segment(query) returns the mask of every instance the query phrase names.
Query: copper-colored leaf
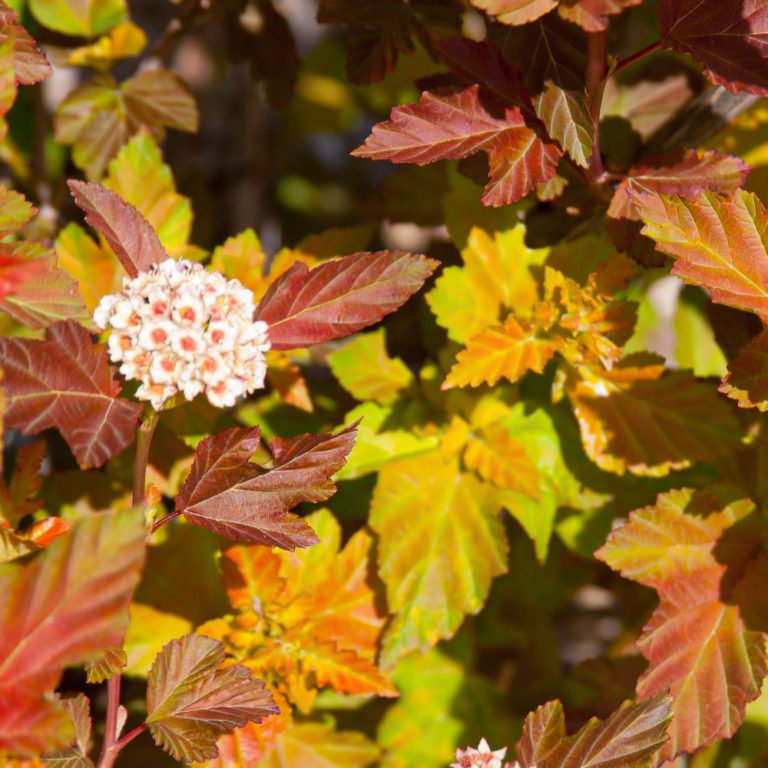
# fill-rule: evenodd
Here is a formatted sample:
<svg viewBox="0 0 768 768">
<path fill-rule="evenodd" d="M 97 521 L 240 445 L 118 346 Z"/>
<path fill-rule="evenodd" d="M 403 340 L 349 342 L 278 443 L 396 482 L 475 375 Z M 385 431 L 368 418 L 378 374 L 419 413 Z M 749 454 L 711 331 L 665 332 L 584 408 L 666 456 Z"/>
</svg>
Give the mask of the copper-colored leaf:
<svg viewBox="0 0 768 768">
<path fill-rule="evenodd" d="M 753 194 L 740 189 L 725 198 L 706 192 L 694 201 L 652 194 L 634 197 L 645 225 L 643 233 L 655 241 L 658 250 L 675 258 L 673 273 L 686 282 L 707 289 L 713 301 L 768 317 L 768 233 L 768 216 L 762 202 Z"/>
<path fill-rule="evenodd" d="M 564 711 L 560 702 L 554 701 L 544 704 L 526 718 L 521 738 L 515 747 L 521 768 L 620 768 L 650 768 L 654 763 L 653 759 L 667 740 L 666 732 L 670 721 L 670 701 L 662 695 L 639 703 L 626 701 L 605 722 L 593 717 L 575 735 L 567 736 Z"/>
<path fill-rule="evenodd" d="M 715 82 L 733 91 L 744 91 L 760 95 L 768 95 L 768 58 L 766 54 L 768 31 L 768 2 L 764 0 L 730 0 L 727 4 L 717 0 L 662 0 L 659 9 L 659 23 L 664 43 L 678 52 L 688 53 L 703 64 L 709 77 Z"/>
<path fill-rule="evenodd" d="M 14 66 L 16 82 L 23 85 L 33 85 L 50 77 L 53 71 L 44 54 L 37 44 L 18 22 L 18 14 L 3 0 L 0 3 L 0 46 L 7 40 L 11 40 L 14 51 Z"/>
<path fill-rule="evenodd" d="M 330 478 L 343 466 L 354 443 L 356 429 L 354 425 L 336 434 L 303 435 L 286 440 L 275 439 L 269 444 L 273 459 L 271 466 L 262 466 L 250 461 L 261 443 L 260 429 L 233 428 L 215 437 L 206 438 L 198 445 L 192 470 L 176 500 L 176 507 L 190 522 L 230 538 L 289 549 L 310 546 L 318 541 L 311 527 L 289 511 L 301 502 L 322 502 L 335 493 L 335 486 Z"/>
<path fill-rule="evenodd" d="M 733 191 L 744 182 L 749 172 L 749 167 L 738 158 L 711 151 L 701 152 L 689 150 L 679 162 L 667 166 L 661 163 L 641 165 L 631 168 L 627 176 L 618 186 L 608 209 L 608 215 L 613 218 L 639 220 L 640 216 L 633 202 L 633 194 L 654 193 L 666 195 L 677 195 L 692 201 L 705 191 L 724 195 Z"/>
<path fill-rule="evenodd" d="M 156 232 L 139 211 L 112 191 L 100 185 L 71 180 L 68 183 L 76 203 L 85 213 L 85 219 L 96 231 L 103 235 L 117 256 L 130 277 L 135 277 L 139 272 L 146 271 L 154 265 L 168 258 Z"/>
<path fill-rule="evenodd" d="M 8 407 L 5 418 L 8 425 L 30 435 L 52 427 L 58 428 L 83 467 L 99 467 L 113 456 L 119 453 L 132 441 L 140 411 L 140 405 L 118 397 L 119 387 L 108 364 L 106 346 L 94 344 L 88 332 L 72 321 L 53 324 L 48 330 L 45 341 L 11 338 L 0 338 L 0 357 L 3 361 Z"/>
<path fill-rule="evenodd" d="M 764 331 L 747 345 L 741 349 L 735 359 L 728 364 L 728 372 L 722 381 L 719 391 L 736 401 L 740 407 L 747 408 L 756 407 L 763 412 L 768 410 L 768 331 Z"/>
<path fill-rule="evenodd" d="M 274 349 L 301 348 L 343 337 L 375 323 L 404 304 L 423 284 L 438 265 L 434 260 L 400 251 L 383 251 L 374 253 L 360 253 L 323 263 L 311 269 L 298 262 L 272 285 L 256 309 L 256 318 L 269 324 L 269 339 Z"/>
<path fill-rule="evenodd" d="M 579 26 L 586 31 L 592 33 L 604 31 L 608 28 L 611 16 L 619 15 L 628 8 L 642 4 L 642 0 L 560 0 L 558 12 L 563 18 Z"/>
<path fill-rule="evenodd" d="M 208 638 L 190 634 L 166 644 L 149 671 L 147 697 L 147 723 L 154 740 L 176 759 L 191 762 L 215 758 L 218 753 L 216 742 L 218 736 L 278 712 L 273 697 L 261 681 L 253 679 L 247 669 L 238 665 L 220 669 L 226 658 L 223 644 Z"/>
<path fill-rule="evenodd" d="M 69 535 L 60 538 L 27 565 L 5 564 L 0 569 L 0 702 L 17 702 L 6 711 L 0 703 L 0 749 L 14 750 L 14 739 L 24 739 L 23 734 L 14 734 L 14 725 L 24 715 L 32 737 L 35 721 L 41 719 L 59 722 L 58 709 L 45 694 L 55 687 L 65 667 L 94 660 L 107 648 L 121 644 L 128 624 L 128 606 L 138 581 L 144 558 L 145 528 L 143 513 L 138 509 L 115 513 L 111 512 L 86 518 L 76 524 Z M 59 728 L 51 723 L 48 743 L 37 751 L 64 746 L 57 736 Z"/>
<path fill-rule="evenodd" d="M 670 740 L 662 755 L 668 760 L 682 752 L 693 752 L 717 739 L 730 737 L 741 723 L 747 703 L 758 697 L 767 666 L 765 633 L 747 626 L 765 613 L 760 587 L 768 565 L 762 519 L 757 518 L 748 499 L 729 503 L 716 494 L 685 489 L 659 495 L 656 505 L 633 512 L 626 524 L 613 532 L 597 556 L 628 578 L 656 589 L 662 601 L 644 630 L 639 646 L 650 666 L 638 683 L 638 693 L 645 698 L 669 691 L 674 701 Z"/>
<path fill-rule="evenodd" d="M 462 89 L 436 93 L 424 92 L 418 103 L 395 108 L 389 121 L 377 125 L 363 146 L 353 152 L 354 156 L 403 163 L 428 164 L 439 160 L 462 159 L 483 151 L 489 155 L 490 179 L 482 199 L 484 204 L 495 207 L 515 202 L 531 192 L 536 186 L 553 178 L 562 153 L 555 145 L 542 141 L 534 130 L 527 125 L 520 107 L 503 101 L 494 93 L 476 84 Z"/>
</svg>

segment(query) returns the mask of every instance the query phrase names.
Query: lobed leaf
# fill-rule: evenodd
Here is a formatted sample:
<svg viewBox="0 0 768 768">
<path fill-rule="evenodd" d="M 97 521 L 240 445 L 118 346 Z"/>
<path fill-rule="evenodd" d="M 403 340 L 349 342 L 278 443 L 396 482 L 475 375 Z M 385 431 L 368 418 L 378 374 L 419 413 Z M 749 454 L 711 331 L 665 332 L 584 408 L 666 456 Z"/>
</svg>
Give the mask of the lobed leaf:
<svg viewBox="0 0 768 768">
<path fill-rule="evenodd" d="M 671 719 L 669 699 L 661 695 L 639 703 L 626 701 L 605 721 L 593 718 L 574 735 L 567 736 L 563 708 L 558 700 L 543 705 L 525 719 L 522 735 L 515 748 L 522 768 L 627 768 L 649 768 L 656 764 L 654 759 L 667 740 L 666 732 Z"/>
<path fill-rule="evenodd" d="M 739 351 L 735 359 L 728 363 L 728 372 L 723 379 L 719 387 L 719 391 L 736 401 L 740 407 L 745 408 L 757 407 L 760 412 L 768 411 L 768 332 L 763 331 Z"/>
<path fill-rule="evenodd" d="M 69 740 L 71 725 L 63 707 L 46 694 L 56 686 L 65 667 L 96 660 L 106 648 L 121 645 L 128 622 L 128 606 L 138 581 L 144 558 L 145 530 L 143 513 L 137 509 L 118 513 L 109 512 L 83 519 L 74 525 L 70 534 L 59 539 L 27 565 L 9 564 L 0 566 L 0 622 L 4 629 L 0 639 L 0 749 L 37 753 L 62 746 Z"/>
<path fill-rule="evenodd" d="M 311 269 L 297 262 L 269 288 L 256 310 L 256 319 L 266 322 L 269 327 L 269 338 L 273 349 L 288 349 L 305 347 L 343 337 L 375 323 L 401 306 L 418 290 L 438 265 L 434 260 L 400 251 L 383 251 L 374 253 L 360 253 L 323 263 Z"/>
<path fill-rule="evenodd" d="M 130 278 L 136 277 L 140 272 L 149 270 L 152 266 L 168 258 L 156 232 L 139 211 L 111 190 L 96 184 L 70 180 L 68 184 L 76 203 L 84 212 L 87 223 L 103 236 L 117 256 Z"/>
<path fill-rule="evenodd" d="M 559 0 L 471 0 L 472 5 L 495 17 L 503 24 L 522 25 L 536 20 L 557 7 Z"/>
<path fill-rule="evenodd" d="M 768 45 L 768 2 L 764 0 L 737 0 L 724 4 L 716 0 L 662 0 L 659 7 L 659 26 L 665 45 L 680 53 L 688 53 L 704 65 L 708 76 L 715 82 L 733 91 L 743 91 L 759 95 L 768 95 L 768 57 L 765 50 Z"/>
<path fill-rule="evenodd" d="M 261 443 L 260 428 L 233 428 L 217 436 L 207 438 L 198 445 L 192 469 L 176 500 L 176 507 L 190 522 L 230 538 L 289 549 L 313 545 L 318 541 L 311 528 L 289 510 L 302 502 L 322 502 L 334 494 L 336 488 L 330 478 L 343 466 L 354 443 L 356 429 L 354 425 L 336 434 L 303 435 L 286 440 L 274 439 L 270 445 L 273 461 L 270 468 L 253 463 L 251 459 Z"/>
<path fill-rule="evenodd" d="M 632 358 L 608 372 L 573 382 L 566 388 L 581 431 L 583 445 L 590 458 L 603 469 L 621 475 L 627 471 L 641 476 L 663 476 L 673 469 L 684 469 L 696 461 L 712 462 L 734 450 L 740 440 L 739 426 L 730 408 L 716 396 L 710 386 L 697 380 L 688 372 L 677 372 L 661 376 L 662 369 L 655 365 L 635 367 Z"/>
<path fill-rule="evenodd" d="M 45 55 L 35 41 L 18 22 L 18 14 L 5 1 L 0 0 L 0 47 L 9 40 L 13 50 L 13 66 L 15 83 L 25 85 L 33 85 L 46 79 L 52 75 L 53 71 Z"/>
<path fill-rule="evenodd" d="M 506 537 L 489 492 L 473 476 L 459 473 L 456 461 L 444 461 L 438 453 L 395 463 L 381 469 L 372 502 L 370 524 L 379 536 L 379 573 L 386 585 L 389 610 L 395 615 L 383 642 L 382 657 L 386 665 L 392 665 L 400 657 L 412 651 L 425 651 L 439 640 L 453 635 L 466 614 L 478 613 L 486 598 L 493 578 L 506 570 Z"/>
<path fill-rule="evenodd" d="M 147 695 L 147 725 L 156 743 L 177 759 L 188 762 L 212 759 L 217 756 L 216 740 L 221 734 L 279 712 L 271 694 L 261 681 L 253 679 L 247 669 L 238 665 L 220 668 L 226 659 L 223 644 L 207 638 L 190 634 L 166 644 L 149 671 Z"/>
<path fill-rule="evenodd" d="M 0 338 L 0 356 L 3 361 L 8 406 L 5 416 L 7 424 L 28 435 L 53 427 L 59 429 L 82 467 L 100 466 L 123 450 L 133 439 L 140 411 L 140 405 L 118 397 L 119 387 L 108 364 L 106 346 L 94 344 L 87 331 L 72 321 L 55 323 L 47 331 L 45 341 L 14 338 Z"/>
<path fill-rule="evenodd" d="M 668 760 L 683 752 L 693 752 L 719 738 L 730 738 L 743 719 L 746 705 L 757 697 L 768 668 L 764 633 L 750 626 L 755 617 L 765 613 L 757 585 L 768 566 L 763 523 L 752 514 L 753 504 L 743 499 L 729 504 L 717 495 L 682 489 L 660 495 L 655 506 L 634 511 L 626 524 L 615 531 L 596 556 L 629 578 L 657 589 L 661 602 L 645 628 L 638 644 L 650 666 L 638 683 L 637 693 L 645 699 L 669 690 L 673 700 L 670 741 L 661 755 Z"/>
<path fill-rule="evenodd" d="M 447 376 L 442 389 L 470 386 L 476 387 L 482 384 L 495 385 L 502 377 L 515 382 L 528 372 L 542 373 L 546 365 L 562 346 L 562 339 L 538 337 L 536 327 L 509 316 L 503 326 L 493 326 L 485 329 L 468 341 L 466 349 L 459 352 L 456 363 Z"/>
<path fill-rule="evenodd" d="M 627 9 L 641 4 L 643 0 L 560 0 L 558 11 L 561 17 L 579 26 L 587 32 L 593 33 L 604 31 L 608 29 L 611 16 L 619 15 Z"/>
<path fill-rule="evenodd" d="M 688 200 L 694 200 L 704 192 L 726 195 L 743 184 L 751 168 L 737 157 L 722 155 L 714 151 L 699 152 L 689 149 L 680 161 L 670 165 L 658 164 L 646 164 L 631 168 L 627 176 L 617 187 L 608 210 L 608 216 L 618 219 L 640 220 L 640 214 L 634 200 L 634 196 L 652 193 L 662 195 L 678 195 Z"/>
<path fill-rule="evenodd" d="M 725 198 L 706 192 L 695 200 L 651 194 L 634 198 L 645 226 L 641 232 L 655 241 L 658 250 L 675 258 L 672 273 L 686 282 L 706 289 L 714 302 L 768 316 L 768 254 L 766 250 L 768 219 L 764 206 L 754 194 L 740 189 Z"/>
<path fill-rule="evenodd" d="M 518 105 L 502 99 L 494 92 L 475 84 L 459 90 L 423 93 L 418 103 L 395 108 L 389 121 L 377 125 L 366 142 L 351 154 L 357 157 L 423 165 L 440 160 L 460 160 L 482 151 L 488 153 L 490 178 L 482 199 L 484 204 L 495 207 L 511 203 L 524 197 L 539 184 L 547 182 L 555 176 L 561 152 L 555 145 L 543 141 L 527 124 L 523 113 Z"/>
</svg>

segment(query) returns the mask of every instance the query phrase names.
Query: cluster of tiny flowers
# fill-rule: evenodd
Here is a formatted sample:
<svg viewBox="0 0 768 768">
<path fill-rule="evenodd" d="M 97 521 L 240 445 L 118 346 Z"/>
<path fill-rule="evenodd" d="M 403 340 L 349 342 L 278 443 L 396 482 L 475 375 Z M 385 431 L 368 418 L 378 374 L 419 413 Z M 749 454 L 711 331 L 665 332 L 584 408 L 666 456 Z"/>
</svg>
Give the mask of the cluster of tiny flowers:
<svg viewBox="0 0 768 768">
<path fill-rule="evenodd" d="M 519 763 L 505 763 L 504 760 L 507 751 L 506 747 L 493 751 L 486 740 L 482 739 L 477 748 L 469 747 L 463 750 L 461 749 L 457 750 L 456 755 L 457 762 L 451 763 L 451 768 L 519 768 Z"/>
<path fill-rule="evenodd" d="M 150 402 L 155 409 L 181 392 L 188 401 L 203 392 L 213 406 L 232 407 L 237 398 L 264 386 L 266 367 L 265 354 L 269 349 L 266 323 L 252 321 L 255 309 L 253 294 L 238 281 L 226 279 L 223 275 L 206 271 L 202 266 L 188 261 L 168 259 L 133 278 L 124 280 L 122 292 L 103 297 L 94 314 L 94 322 L 102 330 L 113 329 L 108 342 L 110 360 L 120 364 L 120 372 L 128 379 L 141 381 L 136 397 Z"/>
</svg>

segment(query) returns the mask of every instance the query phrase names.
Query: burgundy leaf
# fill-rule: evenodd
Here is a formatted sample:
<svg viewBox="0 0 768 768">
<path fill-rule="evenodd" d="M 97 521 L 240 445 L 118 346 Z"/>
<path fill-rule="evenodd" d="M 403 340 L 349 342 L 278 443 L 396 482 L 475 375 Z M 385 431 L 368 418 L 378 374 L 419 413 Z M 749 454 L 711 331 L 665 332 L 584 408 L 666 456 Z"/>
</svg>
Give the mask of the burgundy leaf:
<svg viewBox="0 0 768 768">
<path fill-rule="evenodd" d="M 130 277 L 136 277 L 139 272 L 146 271 L 168 257 L 154 229 L 138 210 L 111 190 L 97 184 L 71 180 L 68 183 L 76 203 L 85 213 L 85 219 L 93 228 L 103 236 L 112 248 Z"/>
<path fill-rule="evenodd" d="M 44 341 L 16 338 L 0 338 L 0 352 L 5 376 L 4 385 L 8 399 L 8 408 L 5 415 L 7 425 L 29 435 L 54 427 L 59 429 L 82 467 L 98 467 L 119 453 L 132 441 L 140 411 L 140 405 L 118 397 L 119 387 L 108 364 L 106 347 L 94 343 L 86 330 L 73 321 L 63 321 L 49 327 Z"/>
<path fill-rule="evenodd" d="M 191 522 L 229 538 L 292 550 L 317 543 L 318 539 L 311 527 L 289 511 L 301 502 L 321 502 L 329 498 L 337 490 L 330 477 L 342 468 L 354 444 L 357 429 L 354 425 L 336 434 L 303 435 L 285 440 L 275 439 L 270 444 L 273 461 L 269 468 L 249 461 L 261 444 L 260 428 L 233 428 L 217 436 L 207 438 L 198 445 L 192 469 L 176 500 L 176 508 Z"/>
<path fill-rule="evenodd" d="M 659 24 L 664 41 L 668 47 L 682 53 L 688 53 L 704 65 L 708 76 L 714 81 L 732 91 L 744 91 L 759 95 L 768 95 L 768 0 L 661 0 L 659 11 Z"/>
<path fill-rule="evenodd" d="M 374 253 L 360 253 L 324 263 L 310 269 L 298 262 L 271 286 L 256 310 L 256 318 L 269 324 L 269 339 L 273 349 L 301 348 L 343 337 L 375 323 L 404 304 L 423 284 L 439 264 L 434 260 L 400 251 L 383 251 Z"/>
</svg>

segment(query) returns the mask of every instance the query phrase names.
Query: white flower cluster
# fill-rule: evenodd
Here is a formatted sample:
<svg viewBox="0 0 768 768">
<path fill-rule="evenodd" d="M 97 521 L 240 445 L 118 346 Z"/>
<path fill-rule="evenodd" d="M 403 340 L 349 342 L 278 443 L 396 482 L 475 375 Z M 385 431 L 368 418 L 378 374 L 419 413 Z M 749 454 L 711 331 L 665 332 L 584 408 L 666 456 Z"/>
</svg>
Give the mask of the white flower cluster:
<svg viewBox="0 0 768 768">
<path fill-rule="evenodd" d="M 108 344 L 111 361 L 120 364 L 120 371 L 126 378 L 141 381 L 136 397 L 149 401 L 155 409 L 180 392 L 189 400 L 204 392 L 211 404 L 218 407 L 233 406 L 237 398 L 264 386 L 266 370 L 265 354 L 270 348 L 266 323 L 252 321 L 255 309 L 253 293 L 236 280 L 227 280 L 223 275 L 206 271 L 202 266 L 188 261 L 168 259 L 131 279 L 125 278 L 121 293 L 104 296 L 95 311 L 93 320 L 101 330 L 113 329 Z"/>
<path fill-rule="evenodd" d="M 482 739 L 477 748 L 469 747 L 463 750 L 461 749 L 457 750 L 456 755 L 457 762 L 451 764 L 451 768 L 519 768 L 518 762 L 512 764 L 503 762 L 507 751 L 506 747 L 493 751 L 492 752 L 486 739 Z"/>
</svg>

